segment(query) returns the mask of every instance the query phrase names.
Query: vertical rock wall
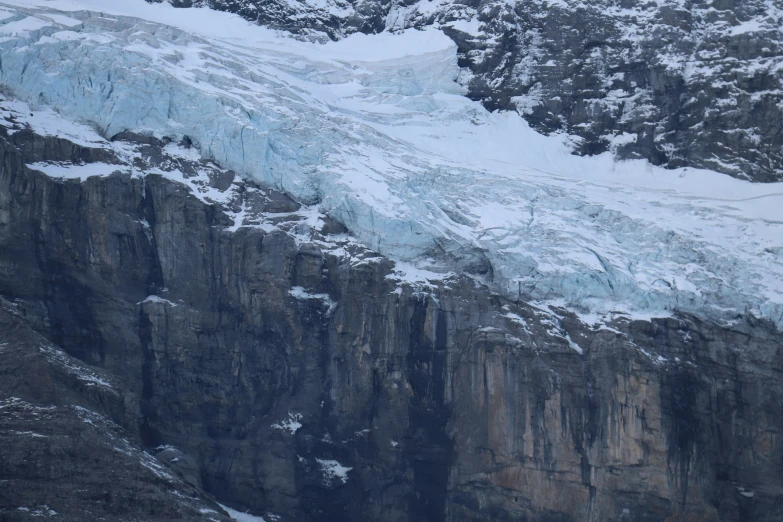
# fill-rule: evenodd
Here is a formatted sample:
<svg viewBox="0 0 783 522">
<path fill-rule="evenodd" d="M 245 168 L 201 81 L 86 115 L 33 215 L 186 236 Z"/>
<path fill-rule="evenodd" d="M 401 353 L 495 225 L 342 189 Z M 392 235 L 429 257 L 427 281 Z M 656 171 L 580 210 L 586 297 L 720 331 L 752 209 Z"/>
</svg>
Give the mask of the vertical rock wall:
<svg viewBox="0 0 783 522">
<path fill-rule="evenodd" d="M 0 293 L 30 326 L 73 357 L 110 376 L 126 398 L 122 406 L 97 405 L 137 445 L 159 455 L 162 465 L 223 503 L 288 520 L 454 521 L 505 520 L 554 521 L 783 520 L 783 416 L 783 357 L 780 334 L 766 324 L 745 321 L 723 328 L 686 317 L 632 322 L 620 319 L 596 331 L 565 310 L 541 310 L 494 296 L 471 279 L 459 277 L 428 285 L 400 283 L 389 260 L 346 242 L 340 226 L 323 218 L 316 227 L 295 216 L 300 205 L 269 189 L 214 178 L 216 190 L 232 185 L 246 208 L 257 208 L 277 226 L 233 227 L 232 208 L 199 200 L 187 186 L 159 175 L 91 177 L 85 181 L 52 179 L 24 165 L 39 160 L 93 162 L 102 152 L 21 132 L 3 136 L 0 154 Z M 36 375 L 22 372 L 14 378 L 35 389 Z M 3 510 L 14 505 L 15 492 L 3 490 Z M 147 156 L 162 154 L 160 142 L 149 140 Z"/>
</svg>

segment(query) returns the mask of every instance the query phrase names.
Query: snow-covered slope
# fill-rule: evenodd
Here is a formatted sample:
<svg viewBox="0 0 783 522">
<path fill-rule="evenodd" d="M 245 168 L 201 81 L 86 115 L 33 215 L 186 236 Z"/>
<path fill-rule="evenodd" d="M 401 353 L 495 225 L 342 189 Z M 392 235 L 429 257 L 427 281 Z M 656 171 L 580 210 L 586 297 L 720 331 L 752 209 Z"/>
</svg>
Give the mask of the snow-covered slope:
<svg viewBox="0 0 783 522">
<path fill-rule="evenodd" d="M 146 0 L 181 6 L 204 6 L 241 15 L 248 20 L 310 38 L 339 39 L 356 32 L 372 34 L 414 28 L 440 27 L 457 45 L 462 74 L 460 80 L 468 89 L 468 96 L 482 102 L 487 109 L 518 110 L 534 128 L 546 133 L 564 131 L 579 137 L 578 152 L 590 155 L 603 152 L 618 135 L 629 134 L 617 154 L 626 159 L 648 159 L 658 165 L 715 169 L 741 178 L 767 182 L 783 180 L 783 130 L 778 123 L 783 119 L 783 6 L 776 0 L 659 0 L 640 2 L 620 0 L 374 0 Z"/>
<path fill-rule="evenodd" d="M 51 106 L 68 117 L 92 123 L 107 137 L 128 130 L 178 138 L 188 135 L 207 156 L 246 175 L 281 188 L 300 200 L 315 204 L 347 226 L 365 244 L 385 254 L 434 271 L 466 270 L 511 297 L 566 305 L 584 313 L 624 312 L 657 316 L 678 309 L 723 322 L 747 312 L 783 325 L 783 185 L 755 185 L 708 171 L 660 169 L 642 161 L 616 162 L 611 153 L 590 157 L 572 156 L 568 136 L 543 137 L 514 113 L 488 113 L 479 103 L 468 100 L 458 82 L 457 47 L 437 29 L 398 34 L 358 35 L 324 45 L 301 42 L 227 14 L 197 8 L 184 14 L 168 5 L 102 0 L 5 0 L 0 3 L 0 82 L 35 109 Z"/>
</svg>

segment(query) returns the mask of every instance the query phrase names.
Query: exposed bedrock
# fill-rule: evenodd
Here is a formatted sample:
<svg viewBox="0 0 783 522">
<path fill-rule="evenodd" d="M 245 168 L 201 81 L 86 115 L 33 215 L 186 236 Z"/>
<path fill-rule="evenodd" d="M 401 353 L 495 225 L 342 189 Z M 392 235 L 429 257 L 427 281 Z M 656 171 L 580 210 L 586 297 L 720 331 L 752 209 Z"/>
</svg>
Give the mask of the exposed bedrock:
<svg viewBox="0 0 783 522">
<path fill-rule="evenodd" d="M 720 327 L 686 316 L 644 322 L 621 319 L 594 330 L 565 310 L 542 310 L 502 299 L 464 276 L 427 284 L 402 282 L 392 262 L 355 244 L 339 225 L 268 188 L 247 183 L 208 163 L 175 159 L 186 180 L 180 183 L 162 174 L 116 174 L 85 179 L 54 179 L 25 166 L 40 161 L 120 163 L 109 153 L 22 131 L 11 134 L 0 128 L 0 293 L 4 299 L 0 336 L 0 520 L 25 520 L 43 504 L 66 519 L 79 520 L 88 494 L 109 520 L 166 520 L 222 517 L 210 498 L 275 520 L 345 520 L 712 521 L 783 520 L 783 356 L 780 333 L 763 321 Z M 206 203 L 186 181 L 199 168 L 210 172 L 210 189 L 237 195 L 231 203 Z M 171 166 L 160 141 L 125 135 L 149 163 Z M 155 508 L 175 497 L 176 490 L 194 503 Z M 41 443 L 27 432 L 60 437 L 58 445 Z M 145 484 L 130 500 L 123 496 L 134 479 Z M 116 480 L 117 452 L 131 470 Z M 109 514 L 113 502 L 115 510 L 132 504 L 137 511 Z M 149 468 L 172 476 L 154 479 Z M 246 226 L 235 226 L 241 208 Z M 45 455 L 32 467 L 30 455 Z M 126 453 L 113 450 L 122 439 Z M 44 415 L 34 408 L 56 408 Z"/>
</svg>

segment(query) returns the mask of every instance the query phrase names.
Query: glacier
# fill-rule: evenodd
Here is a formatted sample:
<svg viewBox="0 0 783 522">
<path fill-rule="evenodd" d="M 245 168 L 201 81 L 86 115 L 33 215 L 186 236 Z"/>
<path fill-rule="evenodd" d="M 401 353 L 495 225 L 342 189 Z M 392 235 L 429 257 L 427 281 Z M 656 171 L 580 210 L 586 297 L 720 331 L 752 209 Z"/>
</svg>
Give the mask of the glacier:
<svg viewBox="0 0 783 522">
<path fill-rule="evenodd" d="M 127 131 L 175 138 L 189 137 L 204 156 L 246 176 L 275 187 L 339 220 L 366 246 L 427 274 L 464 271 L 508 298 L 567 307 L 588 317 L 624 313 L 636 317 L 662 316 L 682 311 L 725 324 L 749 314 L 783 325 L 783 183 L 754 184 L 713 172 L 689 168 L 666 170 L 642 161 L 617 161 L 611 152 L 591 157 L 573 156 L 574 136 L 536 134 L 517 113 L 491 113 L 464 96 L 455 44 L 437 29 L 353 36 L 325 44 L 298 40 L 285 34 L 248 23 L 234 15 L 202 9 L 177 10 L 168 5 L 104 0 L 0 0 L 0 81 L 5 89 L 37 111 L 53 108 L 64 117 L 92 125 L 106 138 Z"/>
</svg>

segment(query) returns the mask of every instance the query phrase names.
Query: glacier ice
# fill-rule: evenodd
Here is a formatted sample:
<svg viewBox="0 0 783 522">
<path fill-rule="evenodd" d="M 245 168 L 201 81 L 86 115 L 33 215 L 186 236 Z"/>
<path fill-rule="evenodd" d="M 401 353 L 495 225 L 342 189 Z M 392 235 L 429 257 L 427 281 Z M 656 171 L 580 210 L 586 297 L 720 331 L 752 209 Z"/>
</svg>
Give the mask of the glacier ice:
<svg viewBox="0 0 783 522">
<path fill-rule="evenodd" d="M 569 136 L 539 136 L 515 113 L 490 113 L 462 95 L 454 44 L 437 30 L 353 37 L 324 45 L 299 41 L 226 14 L 200 9 L 177 11 L 165 5 L 103 0 L 6 0 L 0 3 L 0 82 L 36 110 L 51 107 L 70 118 L 93 124 L 106 137 L 128 130 L 178 138 L 190 136 L 203 154 L 242 174 L 279 188 L 339 220 L 366 246 L 423 270 L 466 270 L 510 298 L 559 304 L 600 314 L 621 311 L 648 317 L 680 310 L 723 322 L 748 312 L 783 325 L 783 185 L 755 185 L 715 173 L 690 169 L 664 170 L 640 161 L 617 162 L 610 153 L 588 158 L 570 155 Z"/>
</svg>

